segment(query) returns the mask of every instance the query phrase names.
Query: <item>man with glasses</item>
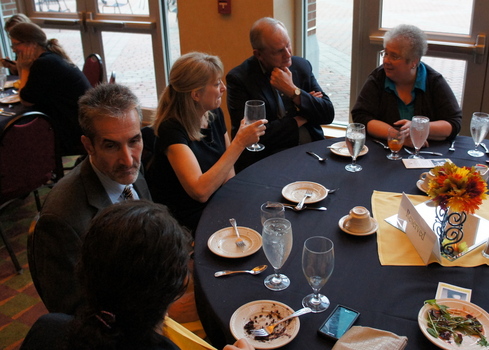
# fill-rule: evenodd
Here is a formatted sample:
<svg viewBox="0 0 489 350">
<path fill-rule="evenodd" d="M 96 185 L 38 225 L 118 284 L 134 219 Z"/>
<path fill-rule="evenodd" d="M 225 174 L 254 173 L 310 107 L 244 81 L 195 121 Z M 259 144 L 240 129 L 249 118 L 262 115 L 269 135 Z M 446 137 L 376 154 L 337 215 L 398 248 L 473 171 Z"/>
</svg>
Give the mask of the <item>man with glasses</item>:
<svg viewBox="0 0 489 350">
<path fill-rule="evenodd" d="M 243 118 L 246 100 L 264 100 L 266 108 L 266 116 L 269 122 L 266 126 L 266 134 L 260 138 L 260 143 L 266 146 L 262 152 L 243 152 L 235 167 L 237 171 L 269 155 L 287 148 L 325 138 L 320 124 L 330 124 L 334 118 L 334 107 L 328 96 L 324 93 L 315 78 L 310 63 L 303 58 L 292 55 L 291 44 L 287 30 L 282 22 L 268 17 L 260 19 L 253 24 L 250 33 L 250 40 L 254 55 L 229 72 L 226 78 L 228 88 L 227 101 L 233 129 L 233 136 L 239 128 L 240 122 Z"/>
</svg>

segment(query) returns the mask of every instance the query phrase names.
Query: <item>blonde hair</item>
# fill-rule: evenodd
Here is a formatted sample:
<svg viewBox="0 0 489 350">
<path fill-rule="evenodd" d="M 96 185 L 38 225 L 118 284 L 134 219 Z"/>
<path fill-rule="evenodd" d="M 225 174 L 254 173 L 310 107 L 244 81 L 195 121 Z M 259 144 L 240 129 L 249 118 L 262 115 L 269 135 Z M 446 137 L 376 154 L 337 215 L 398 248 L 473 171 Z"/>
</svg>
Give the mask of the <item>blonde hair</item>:
<svg viewBox="0 0 489 350">
<path fill-rule="evenodd" d="M 223 75 L 224 70 L 222 63 L 218 57 L 198 52 L 190 52 L 178 58 L 172 66 L 169 76 L 169 84 L 162 93 L 160 97 L 155 117 L 155 121 L 153 125 L 156 135 L 158 135 L 158 129 L 162 122 L 168 119 L 175 119 L 182 125 L 192 141 L 197 141 L 201 140 L 203 136 L 200 131 L 201 122 L 198 107 L 198 103 L 192 99 L 192 92 L 204 89 L 207 84 L 212 80 Z M 207 112 L 207 117 L 212 118 L 211 112 Z"/>
</svg>

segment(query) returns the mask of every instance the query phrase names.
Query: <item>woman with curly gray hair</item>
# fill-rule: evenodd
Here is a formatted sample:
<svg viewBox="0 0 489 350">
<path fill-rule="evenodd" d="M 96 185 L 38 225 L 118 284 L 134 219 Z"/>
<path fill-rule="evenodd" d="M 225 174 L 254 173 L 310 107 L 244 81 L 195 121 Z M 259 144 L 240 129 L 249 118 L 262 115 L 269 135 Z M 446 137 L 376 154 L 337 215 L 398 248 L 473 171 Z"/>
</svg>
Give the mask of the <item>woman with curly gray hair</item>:
<svg viewBox="0 0 489 350">
<path fill-rule="evenodd" d="M 412 116 L 421 115 L 430 118 L 430 129 L 428 140 L 442 140 L 454 138 L 460 132 L 462 113 L 457 101 L 451 89 L 442 75 L 420 60 L 426 54 L 428 47 L 426 36 L 422 30 L 412 25 L 402 24 L 386 32 L 384 39 L 384 48 L 381 52 L 383 59 L 383 64 L 371 73 L 361 91 L 352 112 L 352 117 L 354 122 L 365 124 L 369 135 L 378 138 L 387 139 L 387 133 L 390 126 L 397 126 L 406 136 L 405 145 L 413 146 L 409 135 Z"/>
</svg>

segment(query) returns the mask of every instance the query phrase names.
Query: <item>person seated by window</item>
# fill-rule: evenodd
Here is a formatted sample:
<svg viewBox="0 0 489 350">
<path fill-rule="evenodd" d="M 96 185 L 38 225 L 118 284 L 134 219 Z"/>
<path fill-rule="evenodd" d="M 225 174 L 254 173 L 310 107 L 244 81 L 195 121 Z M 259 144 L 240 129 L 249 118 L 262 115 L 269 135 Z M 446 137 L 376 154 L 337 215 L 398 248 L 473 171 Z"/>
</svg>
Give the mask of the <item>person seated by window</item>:
<svg viewBox="0 0 489 350">
<path fill-rule="evenodd" d="M 46 34 L 40 27 L 32 23 L 19 23 L 13 27 L 9 33 L 14 51 L 17 55 L 17 67 L 19 72 L 20 84 L 19 93 L 22 103 L 46 114 L 57 123 L 58 133 L 62 155 L 85 154 L 81 141 L 82 132 L 78 120 L 78 100 L 91 86 L 88 80 L 78 67 L 72 62 L 56 39 L 47 40 Z"/>
<path fill-rule="evenodd" d="M 450 87 L 442 75 L 420 60 L 426 54 L 428 46 L 425 33 L 414 25 L 402 24 L 388 31 L 384 37 L 383 64 L 377 68 L 370 74 L 359 95 L 351 113 L 354 122 L 366 125 L 367 133 L 373 137 L 387 139 L 387 132 L 390 126 L 398 126 L 406 136 L 405 145 L 412 146 L 411 140 L 408 136 L 412 117 L 418 115 L 427 116 L 430 120 L 430 132 L 427 140 L 439 140 L 452 139 L 460 132 L 462 115 L 457 101 Z"/>
<path fill-rule="evenodd" d="M 244 152 L 238 161 L 236 167 L 237 172 L 257 161 L 270 155 L 291 147 L 310 142 L 324 139 L 324 134 L 320 124 L 330 124 L 334 118 L 334 108 L 332 102 L 319 85 L 313 73 L 311 63 L 302 57 L 293 56 L 290 37 L 284 24 L 276 19 L 265 17 L 254 22 L 250 31 L 250 39 L 253 55 L 229 72 L 225 78 L 228 85 L 227 103 L 232 125 L 232 136 L 237 131 L 244 114 L 245 102 L 249 100 L 264 100 L 266 108 L 266 116 L 269 121 L 266 133 L 260 142 L 266 147 L 262 152 Z"/>
<path fill-rule="evenodd" d="M 267 120 L 259 120 L 247 125 L 242 121 L 235 137 L 231 143 L 227 132 L 222 111 L 219 107 L 226 88 L 222 81 L 223 67 L 218 57 L 196 52 L 192 52 L 182 56 L 174 63 L 169 75 L 169 84 L 165 89 L 160 98 L 153 127 L 157 136 L 153 158 L 145 174 L 152 197 L 155 202 L 166 204 L 180 223 L 193 231 L 196 227 L 206 203 L 218 188 L 235 175 L 234 164 L 245 148 L 258 141 L 265 132 Z"/>
<path fill-rule="evenodd" d="M 119 349 L 152 349 L 177 350 L 178 348 L 173 342 L 162 334 L 165 315 L 170 304 L 184 293 L 188 279 L 188 265 L 191 248 L 191 237 L 188 232 L 180 227 L 165 206 L 145 200 L 124 202 L 107 207 L 93 220 L 86 234 L 77 268 L 77 273 L 82 291 L 87 302 L 74 316 L 58 313 L 52 313 L 41 316 L 32 327 L 22 344 L 21 349 L 48 349 L 52 350 L 65 349 Z M 234 346 L 226 346 L 226 350 L 250 350 L 254 349 L 244 339 Z"/>
<path fill-rule="evenodd" d="M 32 23 L 30 19 L 25 14 L 21 13 L 17 13 L 12 16 L 8 19 L 6 21 L 4 27 L 6 33 L 8 34 L 13 27 L 14 26 L 19 23 Z M 1 60 L 1 62 L 2 66 L 8 69 L 12 75 L 17 75 L 18 73 L 15 59 L 13 62 L 8 56 Z"/>
</svg>

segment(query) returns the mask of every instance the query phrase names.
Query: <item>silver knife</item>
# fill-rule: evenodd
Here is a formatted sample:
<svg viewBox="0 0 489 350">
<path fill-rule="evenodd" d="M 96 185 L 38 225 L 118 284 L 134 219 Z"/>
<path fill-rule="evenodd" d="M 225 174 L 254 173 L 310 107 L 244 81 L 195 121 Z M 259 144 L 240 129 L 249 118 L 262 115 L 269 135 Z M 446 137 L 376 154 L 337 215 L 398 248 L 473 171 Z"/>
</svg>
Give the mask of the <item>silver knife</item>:
<svg viewBox="0 0 489 350">
<path fill-rule="evenodd" d="M 484 148 L 486 154 L 489 154 L 489 150 L 485 144 L 483 143 L 479 144 L 483 147 L 481 148 Z"/>
<path fill-rule="evenodd" d="M 375 139 L 372 139 L 373 142 L 377 143 L 383 147 L 385 149 L 391 150 L 390 149 L 390 148 L 380 141 Z"/>
<path fill-rule="evenodd" d="M 301 209 L 304 210 L 312 210 L 325 211 L 328 209 L 325 207 L 319 207 L 305 206 Z M 287 203 L 280 203 L 286 208 L 287 208 L 295 210 L 295 206 Z"/>
<path fill-rule="evenodd" d="M 443 156 L 443 154 L 438 152 L 424 151 L 419 151 L 419 153 L 434 155 L 439 156 Z"/>
</svg>

